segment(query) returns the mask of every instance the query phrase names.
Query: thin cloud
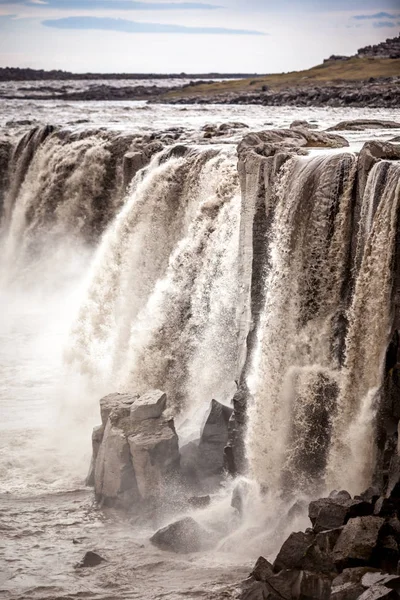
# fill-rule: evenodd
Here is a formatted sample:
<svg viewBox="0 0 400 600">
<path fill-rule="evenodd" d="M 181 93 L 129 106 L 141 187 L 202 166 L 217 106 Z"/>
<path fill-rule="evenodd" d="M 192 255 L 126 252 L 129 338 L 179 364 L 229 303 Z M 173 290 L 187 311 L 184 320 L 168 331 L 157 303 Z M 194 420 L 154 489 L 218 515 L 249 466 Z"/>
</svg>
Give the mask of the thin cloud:
<svg viewBox="0 0 400 600">
<path fill-rule="evenodd" d="M 396 15 L 385 12 L 381 12 L 377 13 L 368 15 L 356 15 L 352 17 L 353 19 L 358 20 L 364 20 L 385 19 L 396 19 L 397 17 Z"/>
<path fill-rule="evenodd" d="M 179 10 L 214 10 L 222 7 L 217 5 L 197 2 L 168 2 L 164 3 L 152 2 L 144 2 L 133 0 L 0 0 L 0 5 L 20 5 L 29 6 L 37 8 L 52 8 L 68 10 L 134 10 L 142 11 Z"/>
<path fill-rule="evenodd" d="M 392 28 L 396 27 L 396 24 L 394 22 L 390 21 L 380 21 L 378 22 L 374 22 L 373 25 L 374 28 L 385 28 L 389 27 Z"/>
<path fill-rule="evenodd" d="M 267 35 L 266 33 L 254 30 L 234 29 L 211 27 L 189 27 L 178 25 L 141 22 L 137 22 L 123 19 L 94 17 L 88 16 L 76 16 L 59 19 L 41 21 L 44 26 L 62 29 L 87 30 L 100 30 L 115 31 L 129 33 L 159 33 L 192 34 L 253 35 L 258 36 Z"/>
</svg>

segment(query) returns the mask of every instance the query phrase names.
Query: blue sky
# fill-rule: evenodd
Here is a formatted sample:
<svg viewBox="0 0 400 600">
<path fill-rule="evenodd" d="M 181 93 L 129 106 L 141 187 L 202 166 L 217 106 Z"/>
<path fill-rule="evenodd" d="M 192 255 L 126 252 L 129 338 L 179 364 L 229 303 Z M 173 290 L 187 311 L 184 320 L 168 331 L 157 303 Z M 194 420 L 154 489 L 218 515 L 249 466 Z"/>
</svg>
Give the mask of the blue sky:
<svg viewBox="0 0 400 600">
<path fill-rule="evenodd" d="M 60 68 L 74 71 L 187 72 L 223 71 L 228 72 L 278 72 L 306 68 L 318 63 L 331 54 L 351 54 L 359 47 L 397 35 L 400 30 L 400 0 L 204 0 L 180 2 L 176 0 L 0 0 L 0 66 L 29 66 L 35 68 Z"/>
</svg>

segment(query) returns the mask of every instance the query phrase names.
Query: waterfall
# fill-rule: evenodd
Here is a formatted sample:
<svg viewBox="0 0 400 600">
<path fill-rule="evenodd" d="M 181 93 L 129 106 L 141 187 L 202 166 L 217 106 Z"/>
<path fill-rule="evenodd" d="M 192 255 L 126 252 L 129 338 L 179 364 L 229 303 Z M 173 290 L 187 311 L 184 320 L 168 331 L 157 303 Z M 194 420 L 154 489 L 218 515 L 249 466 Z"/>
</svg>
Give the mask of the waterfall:
<svg viewBox="0 0 400 600">
<path fill-rule="evenodd" d="M 14 272 L 26 270 L 27 266 L 41 261 L 50 253 L 57 253 L 60 249 L 77 244 L 94 244 L 119 209 L 123 200 L 126 183 L 123 170 L 123 156 L 132 143 L 132 136 L 114 136 L 100 131 L 72 132 L 47 126 L 33 129 L 23 136 L 15 146 L 8 161 L 7 188 L 4 192 L 2 223 L 2 265 L 14 265 Z"/>
<path fill-rule="evenodd" d="M 79 267 L 79 283 L 84 280 L 81 300 L 65 352 L 66 363 L 103 390 L 141 392 L 157 387 L 167 392 L 170 412 L 178 417 L 179 431 L 198 432 L 205 406 L 214 398 L 228 404 L 239 387 L 241 410 L 238 431 L 246 428 L 245 445 L 250 477 L 265 490 L 313 495 L 338 486 L 357 493 L 370 484 L 377 458 L 376 423 L 383 392 L 387 346 L 399 321 L 397 292 L 400 167 L 395 150 L 387 161 L 382 153 L 365 155 L 321 151 L 310 156 L 290 145 L 264 147 L 260 136 L 250 137 L 239 153 L 239 170 L 235 151 L 228 145 L 166 146 L 154 140 L 102 131 L 73 132 L 49 127 L 31 129 L 18 143 L 2 142 L 0 153 L 2 219 L 0 261 L 2 284 L 18 273 L 42 285 L 50 265 L 55 283 L 67 278 L 72 263 L 82 252 L 87 254 Z"/>
<path fill-rule="evenodd" d="M 353 297 L 348 313 L 349 326 L 346 341 L 345 361 L 342 374 L 336 414 L 333 424 L 333 439 L 328 466 L 328 482 L 330 488 L 340 484 L 354 493 L 369 486 L 375 461 L 374 420 L 379 404 L 380 389 L 383 383 L 385 355 L 389 341 L 393 318 L 393 292 L 394 270 L 398 241 L 400 198 L 400 164 L 382 160 L 371 169 L 365 191 L 357 241 L 357 247 L 360 264 L 356 279 Z"/>
<path fill-rule="evenodd" d="M 176 153 L 167 150 L 155 157 L 147 169 L 137 177 L 125 205 L 104 237 L 93 266 L 85 301 L 74 326 L 68 359 L 93 376 L 102 377 L 118 389 L 140 392 L 156 387 L 167 390 L 171 410 L 179 414 L 185 406 L 193 410 L 214 398 L 224 401 L 229 400 L 237 373 L 237 335 L 235 324 L 240 193 L 234 154 L 228 151 L 181 149 Z"/>
<path fill-rule="evenodd" d="M 249 407 L 249 417 L 247 448 L 251 471 L 254 478 L 268 488 L 279 489 L 286 483 L 295 488 L 308 490 L 318 484 L 323 475 L 329 438 L 329 424 L 334 405 L 338 376 L 340 348 L 335 334 L 342 315 L 342 295 L 349 255 L 353 188 L 356 160 L 351 154 L 320 157 L 295 157 L 285 164 L 275 185 L 276 206 L 274 219 L 270 233 L 269 257 L 270 267 L 265 281 L 266 299 L 258 335 L 258 340 L 253 367 L 254 400 Z"/>
</svg>

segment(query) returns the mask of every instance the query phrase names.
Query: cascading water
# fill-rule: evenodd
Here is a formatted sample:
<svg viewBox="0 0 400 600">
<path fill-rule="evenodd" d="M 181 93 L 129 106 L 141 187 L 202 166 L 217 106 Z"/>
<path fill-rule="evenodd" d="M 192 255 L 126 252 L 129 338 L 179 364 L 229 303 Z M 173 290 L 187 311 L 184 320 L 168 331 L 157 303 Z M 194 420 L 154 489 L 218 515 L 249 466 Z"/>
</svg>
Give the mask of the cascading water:
<svg viewBox="0 0 400 600">
<path fill-rule="evenodd" d="M 94 244 L 120 207 L 124 193 L 123 154 L 132 144 L 132 136 L 111 137 L 100 132 L 73 132 L 47 127 L 32 129 L 16 145 L 8 161 L 8 186 L 4 193 L 2 224 L 3 235 L 2 262 L 7 266 L 14 264 L 13 271 L 18 274 L 32 264 L 45 261 L 49 247 L 53 255 L 58 252 L 62 262 L 67 249 L 67 256 L 73 253 L 74 245 Z"/>
<path fill-rule="evenodd" d="M 355 157 L 349 154 L 335 156 L 308 158 L 293 158 L 283 167 L 281 176 L 275 184 L 276 202 L 275 215 L 270 236 L 270 270 L 266 280 L 266 300 L 254 365 L 255 397 L 249 408 L 248 449 L 251 471 L 256 480 L 270 488 L 279 490 L 285 482 L 298 489 L 309 489 L 316 485 L 324 470 L 324 459 L 329 441 L 329 423 L 334 405 L 339 363 L 338 349 L 335 345 L 335 331 L 341 315 L 342 290 L 348 262 L 351 220 L 351 195 L 355 173 Z"/>
<path fill-rule="evenodd" d="M 125 205 L 104 238 L 93 267 L 87 294 L 73 331 L 73 340 L 67 355 L 70 361 L 79 363 L 83 371 L 103 377 L 112 388 L 142 392 L 155 387 L 167 390 L 170 407 L 179 413 L 185 404 L 190 410 L 210 401 L 213 395 L 224 401 L 229 399 L 237 376 L 236 369 L 237 336 L 234 324 L 237 281 L 236 277 L 240 199 L 237 174 L 234 155 L 213 149 L 198 150 L 176 147 L 157 156 L 146 170 L 137 176 Z"/>
<path fill-rule="evenodd" d="M 374 418 L 379 407 L 380 389 L 383 383 L 385 355 L 389 340 L 394 315 L 393 296 L 394 271 L 398 241 L 400 190 L 400 164 L 383 161 L 376 164 L 371 170 L 364 195 L 357 244 L 360 265 L 356 277 L 354 292 L 348 315 L 349 324 L 346 342 L 346 350 L 336 414 L 333 423 L 332 443 L 328 467 L 328 484 L 330 488 L 341 485 L 355 494 L 370 484 L 375 461 L 375 451 Z"/>
</svg>

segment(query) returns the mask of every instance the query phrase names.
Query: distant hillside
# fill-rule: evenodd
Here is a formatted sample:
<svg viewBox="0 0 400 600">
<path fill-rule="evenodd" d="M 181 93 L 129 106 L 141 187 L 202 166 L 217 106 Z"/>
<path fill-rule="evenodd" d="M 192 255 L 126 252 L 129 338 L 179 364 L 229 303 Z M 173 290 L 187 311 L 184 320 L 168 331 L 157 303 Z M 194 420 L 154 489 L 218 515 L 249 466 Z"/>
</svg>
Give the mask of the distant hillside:
<svg viewBox="0 0 400 600">
<path fill-rule="evenodd" d="M 374 46 L 370 46 L 360 49 L 355 56 L 332 56 L 320 65 L 301 71 L 266 75 L 233 81 L 213 82 L 171 90 L 160 96 L 157 101 L 170 102 L 221 102 L 256 103 L 278 105 L 286 103 L 304 105 L 322 105 L 327 102 L 334 106 L 352 105 L 357 106 L 379 106 L 396 107 L 400 106 L 400 35 Z M 363 82 L 362 91 L 359 85 Z"/>
<path fill-rule="evenodd" d="M 0 81 L 37 81 L 92 80 L 133 80 L 166 79 L 221 79 L 236 79 L 252 77 L 257 74 L 245 73 L 220 73 L 190 74 L 182 73 L 178 74 L 130 73 L 76 73 L 60 70 L 42 70 L 27 68 L 4 67 L 6 68 L 0 68 Z"/>
</svg>

